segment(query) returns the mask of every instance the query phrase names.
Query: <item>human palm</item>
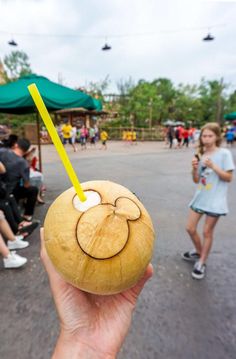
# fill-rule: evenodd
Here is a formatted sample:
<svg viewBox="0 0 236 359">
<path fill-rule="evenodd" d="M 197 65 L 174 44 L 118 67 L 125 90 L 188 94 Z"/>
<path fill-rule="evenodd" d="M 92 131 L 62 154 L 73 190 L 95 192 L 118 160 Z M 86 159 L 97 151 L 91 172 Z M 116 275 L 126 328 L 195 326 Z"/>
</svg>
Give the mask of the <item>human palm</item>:
<svg viewBox="0 0 236 359">
<path fill-rule="evenodd" d="M 147 280 L 152 276 L 153 270 L 151 265 L 148 266 L 144 275 L 140 281 L 132 288 L 121 293 L 107 296 L 90 294 L 83 291 L 65 282 L 55 270 L 48 257 L 42 239 L 42 245 L 41 256 L 49 277 L 51 287 L 61 324 L 61 330 L 65 336 L 69 337 L 71 336 L 78 341 L 91 348 L 95 351 L 101 353 L 117 353 L 121 346 L 128 331 L 131 321 L 133 312 L 138 296 Z M 42 231 L 41 237 L 44 235 Z"/>
</svg>

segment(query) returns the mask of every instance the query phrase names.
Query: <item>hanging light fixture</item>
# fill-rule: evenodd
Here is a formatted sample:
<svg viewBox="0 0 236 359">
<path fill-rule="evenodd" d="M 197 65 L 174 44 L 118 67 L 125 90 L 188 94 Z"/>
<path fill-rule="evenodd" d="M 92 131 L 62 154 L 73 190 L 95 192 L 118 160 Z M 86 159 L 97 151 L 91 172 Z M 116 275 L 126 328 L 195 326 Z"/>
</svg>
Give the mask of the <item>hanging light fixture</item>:
<svg viewBox="0 0 236 359">
<path fill-rule="evenodd" d="M 14 39 L 11 40 L 7 43 L 11 46 L 18 46 L 18 45 L 14 40 Z"/>
<path fill-rule="evenodd" d="M 105 44 L 102 48 L 102 51 L 106 51 L 111 50 L 112 47 L 106 43 Z"/>
<path fill-rule="evenodd" d="M 205 37 L 201 40 L 206 41 L 213 41 L 214 39 L 214 38 L 209 32 L 206 37 L 205 35 Z"/>
</svg>

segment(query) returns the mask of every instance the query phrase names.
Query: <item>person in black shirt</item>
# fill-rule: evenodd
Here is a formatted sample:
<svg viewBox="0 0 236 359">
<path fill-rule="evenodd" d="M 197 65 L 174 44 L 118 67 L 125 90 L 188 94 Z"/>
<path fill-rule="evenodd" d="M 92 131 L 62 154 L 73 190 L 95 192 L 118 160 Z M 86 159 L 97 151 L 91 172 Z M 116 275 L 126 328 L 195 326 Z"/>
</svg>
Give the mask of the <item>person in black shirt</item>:
<svg viewBox="0 0 236 359">
<path fill-rule="evenodd" d="M 22 198 L 25 199 L 25 205 L 24 218 L 30 221 L 33 215 L 35 206 L 37 199 L 38 191 L 37 187 L 30 185 L 29 176 L 29 166 L 27 161 L 22 157 L 26 154 L 30 147 L 30 142 L 26 139 L 18 139 L 17 143 L 11 149 L 1 148 L 0 151 L 0 160 L 6 168 L 6 173 L 4 176 L 4 180 L 6 184 L 7 190 L 7 195 L 13 194 L 17 201 Z"/>
</svg>

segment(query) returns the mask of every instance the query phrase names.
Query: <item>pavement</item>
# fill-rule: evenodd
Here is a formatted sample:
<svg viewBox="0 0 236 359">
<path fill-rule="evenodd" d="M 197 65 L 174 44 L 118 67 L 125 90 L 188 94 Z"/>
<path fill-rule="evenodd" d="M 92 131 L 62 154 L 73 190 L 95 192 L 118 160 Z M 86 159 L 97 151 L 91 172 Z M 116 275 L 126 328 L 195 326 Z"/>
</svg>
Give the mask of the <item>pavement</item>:
<svg viewBox="0 0 236 359">
<path fill-rule="evenodd" d="M 108 142 L 108 150 L 90 149 L 74 153 L 68 144 L 67 151 L 81 182 L 96 179 L 106 179 L 122 184 L 137 194 L 151 215 L 157 236 L 152 262 L 155 270 L 154 276 L 148 283 L 140 296 L 129 333 L 117 359 L 234 359 L 236 351 L 236 312 L 235 308 L 236 284 L 235 260 L 236 254 L 235 237 L 236 193 L 235 178 L 229 189 L 229 200 L 230 214 L 220 220 L 217 226 L 212 250 L 208 261 L 206 278 L 202 281 L 192 280 L 191 275 L 191 265 L 181 260 L 181 252 L 191 248 L 191 243 L 185 231 L 185 225 L 188 212 L 188 204 L 193 195 L 195 188 L 190 176 L 193 149 L 168 150 L 162 142 L 147 142 L 132 146 L 119 142 Z M 20 252 L 30 260 L 25 267 L 19 270 L 4 270 L 0 263 L 0 359 L 43 359 L 50 358 L 58 335 L 58 322 L 46 275 L 39 258 L 40 247 L 39 232 L 37 229 L 29 238 L 30 246 Z M 45 200 L 47 204 L 36 207 L 35 217 L 43 221 L 48 207 L 59 194 L 71 186 L 63 167 L 52 145 L 42 145 L 43 169 L 47 188 Z M 236 163 L 236 148 L 232 148 L 232 152 Z"/>
</svg>

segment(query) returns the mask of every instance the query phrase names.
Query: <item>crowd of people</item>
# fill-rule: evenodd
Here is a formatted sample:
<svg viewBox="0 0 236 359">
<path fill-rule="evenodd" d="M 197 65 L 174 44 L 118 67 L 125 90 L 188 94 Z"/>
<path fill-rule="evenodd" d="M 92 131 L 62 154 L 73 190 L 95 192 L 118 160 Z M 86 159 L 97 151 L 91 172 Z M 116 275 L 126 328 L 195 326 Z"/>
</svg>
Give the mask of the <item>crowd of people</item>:
<svg viewBox="0 0 236 359">
<path fill-rule="evenodd" d="M 35 149 L 31 147 L 30 141 L 24 138 L 19 138 L 15 134 L 10 134 L 9 137 L 1 142 L 0 155 L 0 252 L 3 257 L 3 264 L 5 268 L 18 268 L 24 265 L 28 259 L 16 254 L 15 250 L 25 248 L 30 244 L 25 239 L 38 227 L 39 221 L 33 219 L 36 203 L 44 203 L 41 197 L 43 186 L 43 176 L 36 168 L 36 159 L 34 155 Z"/>
<path fill-rule="evenodd" d="M 170 148 L 174 148 L 175 149 L 183 147 L 189 147 L 189 144 L 193 146 L 198 142 L 200 134 L 200 129 L 199 129 L 195 127 L 189 127 L 182 125 L 174 126 L 170 125 L 165 128 L 165 141 L 166 145 Z M 234 142 L 236 139 L 236 128 L 232 126 L 227 126 L 222 129 L 221 135 L 223 139 L 224 137 L 225 139 L 228 147 L 229 147 L 233 146 Z"/>
<path fill-rule="evenodd" d="M 88 129 L 84 124 L 79 128 L 72 126 L 70 122 L 66 118 L 63 125 L 57 126 L 57 131 L 60 138 L 63 144 L 66 145 L 68 142 L 73 148 L 74 152 L 77 152 L 78 148 L 77 145 L 80 144 L 82 150 L 87 150 L 87 144 L 91 144 L 89 145 L 94 148 L 100 139 L 102 144 L 100 149 L 107 149 L 108 133 L 103 129 L 99 130 L 97 125 L 91 126 Z"/>
<path fill-rule="evenodd" d="M 193 145 L 198 141 L 200 133 L 200 130 L 196 128 L 192 127 L 191 128 L 185 127 L 181 125 L 177 126 L 171 126 L 171 125 L 166 128 L 165 133 L 165 141 L 169 148 L 180 148 L 184 146 L 189 148 L 189 144 L 193 144 Z"/>
<path fill-rule="evenodd" d="M 133 129 L 126 129 L 128 130 L 124 130 L 122 134 L 122 139 L 125 143 L 132 144 L 137 144 L 137 134 L 135 130 Z"/>
</svg>

